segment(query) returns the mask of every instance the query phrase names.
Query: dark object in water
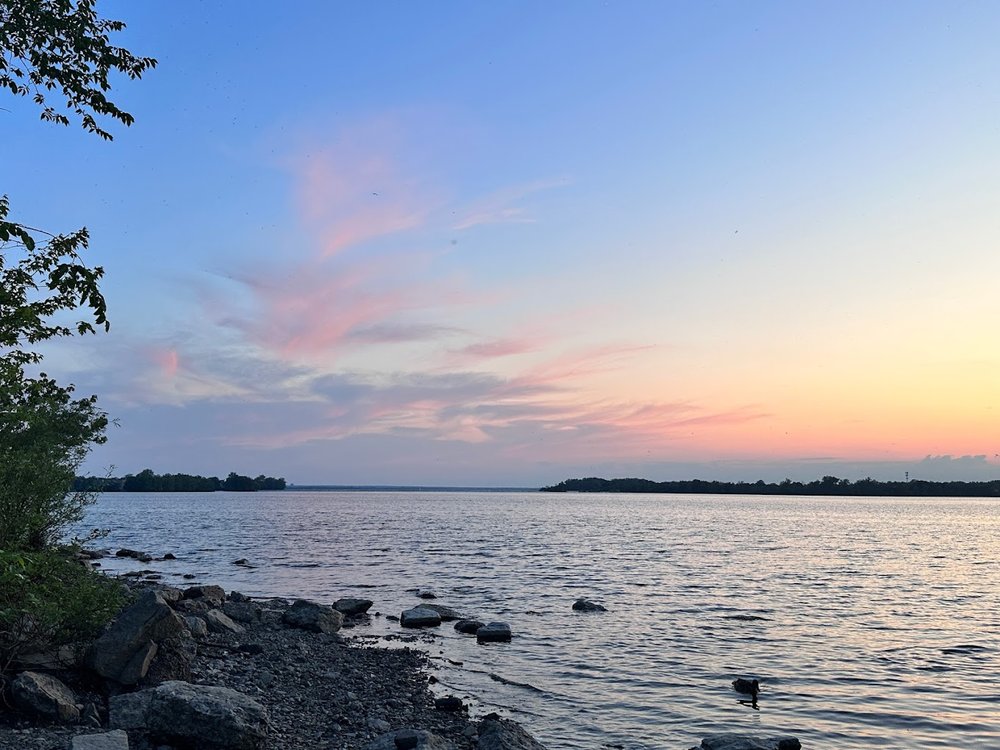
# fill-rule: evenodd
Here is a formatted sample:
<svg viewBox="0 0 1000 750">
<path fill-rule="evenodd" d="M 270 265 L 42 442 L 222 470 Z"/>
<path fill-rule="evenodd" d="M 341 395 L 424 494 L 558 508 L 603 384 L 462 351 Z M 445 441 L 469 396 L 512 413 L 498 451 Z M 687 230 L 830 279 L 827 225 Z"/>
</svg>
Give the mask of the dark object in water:
<svg viewBox="0 0 1000 750">
<path fill-rule="evenodd" d="M 760 691 L 758 679 L 749 680 L 742 678 L 737 678 L 731 684 L 736 692 L 752 695 L 755 700 Z"/>
</svg>

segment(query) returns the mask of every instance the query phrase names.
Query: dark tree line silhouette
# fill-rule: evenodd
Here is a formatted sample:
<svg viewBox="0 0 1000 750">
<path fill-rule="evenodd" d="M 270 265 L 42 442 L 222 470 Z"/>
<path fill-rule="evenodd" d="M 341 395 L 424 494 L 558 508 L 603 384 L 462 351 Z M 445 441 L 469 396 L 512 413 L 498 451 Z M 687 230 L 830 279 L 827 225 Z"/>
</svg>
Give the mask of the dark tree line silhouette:
<svg viewBox="0 0 1000 750">
<path fill-rule="evenodd" d="M 97 492 L 196 492 L 229 491 L 250 492 L 260 490 L 283 490 L 286 486 L 285 479 L 260 475 L 253 478 L 232 472 L 224 479 L 184 474 L 156 474 L 150 469 L 145 469 L 137 474 L 106 478 L 96 477 L 76 477 L 73 487 L 74 491 Z"/>
<path fill-rule="evenodd" d="M 952 481 L 939 482 L 914 479 L 906 481 L 880 481 L 869 478 L 853 481 L 825 475 L 822 479 L 806 483 L 786 479 L 779 483 L 765 483 L 762 479 L 755 482 L 726 482 L 698 480 L 667 481 L 659 482 L 638 478 L 603 479 L 595 477 L 565 480 L 555 485 L 542 488 L 545 492 L 673 493 L 696 494 L 814 495 L 837 496 L 992 497 L 1000 497 L 1000 479 L 980 482 Z"/>
</svg>

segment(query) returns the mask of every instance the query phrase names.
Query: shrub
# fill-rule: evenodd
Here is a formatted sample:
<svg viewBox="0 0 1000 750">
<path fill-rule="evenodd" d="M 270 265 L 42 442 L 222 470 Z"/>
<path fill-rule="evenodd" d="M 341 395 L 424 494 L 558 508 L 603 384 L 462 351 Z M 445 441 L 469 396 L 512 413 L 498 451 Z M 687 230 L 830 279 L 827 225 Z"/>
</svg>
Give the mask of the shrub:
<svg viewBox="0 0 1000 750">
<path fill-rule="evenodd" d="M 73 556 L 73 549 L 27 552 L 0 550 L 0 673 L 5 672 L 13 661 L 23 654 L 51 651 L 63 645 L 80 643 L 93 637 L 121 608 L 125 600 L 125 592 L 122 585 L 81 565 Z"/>
</svg>

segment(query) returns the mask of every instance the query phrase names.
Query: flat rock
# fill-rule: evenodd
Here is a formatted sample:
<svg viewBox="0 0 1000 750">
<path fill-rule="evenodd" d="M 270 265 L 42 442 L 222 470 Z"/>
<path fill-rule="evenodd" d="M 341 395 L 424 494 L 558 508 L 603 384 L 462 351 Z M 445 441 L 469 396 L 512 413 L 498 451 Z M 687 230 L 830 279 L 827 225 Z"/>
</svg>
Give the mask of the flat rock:
<svg viewBox="0 0 1000 750">
<path fill-rule="evenodd" d="M 367 612 L 373 604 L 372 600 L 361 598 L 356 598 L 348 597 L 339 599 L 333 604 L 333 608 L 346 616 L 354 616 L 363 614 Z"/>
<path fill-rule="evenodd" d="M 518 724 L 512 721 L 500 718 L 495 714 L 490 714 L 479 723 L 478 750 L 545 750 L 545 747 L 536 740 Z"/>
<path fill-rule="evenodd" d="M 71 743 L 71 750 L 129 750 L 128 734 L 119 728 L 110 732 L 73 736 Z"/>
<path fill-rule="evenodd" d="M 285 612 L 282 618 L 283 622 L 290 626 L 315 632 L 334 633 L 338 631 L 343 623 L 343 614 L 335 610 L 331 607 L 300 599 L 294 602 L 292 606 Z"/>
<path fill-rule="evenodd" d="M 455 623 L 454 628 L 457 631 L 461 633 L 475 635 L 479 629 L 479 628 L 484 627 L 485 623 L 472 619 L 460 619 Z"/>
<path fill-rule="evenodd" d="M 605 612 L 608 610 L 602 605 L 583 598 L 577 600 L 573 603 L 572 608 L 574 611 L 589 612 Z"/>
<path fill-rule="evenodd" d="M 477 641 L 480 643 L 497 642 L 510 642 L 512 635 L 510 625 L 504 622 L 492 622 L 476 630 Z"/>
<path fill-rule="evenodd" d="M 442 618 L 438 612 L 424 606 L 418 606 L 402 612 L 400 616 L 400 624 L 404 627 L 411 627 L 415 628 L 424 627 L 428 627 L 440 625 Z"/>
<path fill-rule="evenodd" d="M 801 744 L 797 738 L 790 736 L 763 738 L 755 736 L 740 735 L 733 733 L 714 734 L 704 738 L 700 746 L 691 750 L 800 750 Z"/>
<path fill-rule="evenodd" d="M 221 610 L 217 609 L 212 609 L 207 612 L 204 617 L 205 622 L 209 630 L 216 633 L 224 633 L 226 632 L 238 634 L 244 632 L 244 628 L 235 622 Z"/>
<path fill-rule="evenodd" d="M 268 716 L 263 706 L 242 693 L 227 688 L 170 681 L 151 689 L 115 696 L 110 699 L 110 725 L 118 729 L 147 731 L 155 741 L 223 750 L 255 750 L 263 744 L 268 726 Z"/>
<path fill-rule="evenodd" d="M 422 608 L 430 609 L 438 613 L 442 621 L 452 621 L 462 619 L 462 616 L 455 610 L 446 606 L 438 604 L 421 604 Z"/>
<path fill-rule="evenodd" d="M 179 636 L 184 628 L 183 622 L 157 592 L 146 589 L 134 603 L 125 609 L 104 633 L 91 645 L 85 656 L 85 665 L 101 676 L 124 685 L 134 685 L 145 676 L 158 648 L 158 642 Z"/>
<path fill-rule="evenodd" d="M 51 676 L 33 672 L 23 672 L 14 679 L 11 685 L 11 692 L 15 705 L 24 712 L 43 719 L 65 723 L 74 723 L 80 720 L 80 711 L 76 706 L 77 700 L 75 694 L 62 682 Z"/>
</svg>

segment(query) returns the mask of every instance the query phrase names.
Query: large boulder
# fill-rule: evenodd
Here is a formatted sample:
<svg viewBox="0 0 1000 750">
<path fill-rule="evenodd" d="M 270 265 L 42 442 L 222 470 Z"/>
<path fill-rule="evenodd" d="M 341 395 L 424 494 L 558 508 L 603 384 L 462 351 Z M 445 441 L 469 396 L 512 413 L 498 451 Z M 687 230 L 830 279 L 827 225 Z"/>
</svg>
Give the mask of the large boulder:
<svg viewBox="0 0 1000 750">
<path fill-rule="evenodd" d="M 71 750 L 129 750 L 128 736 L 126 732 L 120 729 L 115 731 L 83 735 L 77 735 L 72 738 L 71 745 Z"/>
<path fill-rule="evenodd" d="M 708 736 L 702 739 L 701 745 L 691 750 L 800 750 L 801 744 L 797 738 L 790 736 L 763 738 L 755 736 L 740 735 L 732 733 L 725 733 Z"/>
<path fill-rule="evenodd" d="M 373 604 L 372 600 L 361 598 L 348 597 L 339 599 L 333 603 L 333 608 L 346 616 L 356 616 L 366 613 Z"/>
<path fill-rule="evenodd" d="M 205 614 L 204 619 L 209 630 L 216 633 L 233 633 L 238 634 L 244 632 L 244 628 L 235 622 L 222 611 L 218 609 L 212 609 Z"/>
<path fill-rule="evenodd" d="M 161 642 L 180 635 L 184 629 L 183 621 L 155 591 L 147 590 L 141 594 L 134 604 L 124 610 L 105 632 L 91 645 L 85 656 L 85 665 L 101 676 L 123 685 L 134 685 L 145 676 Z"/>
<path fill-rule="evenodd" d="M 109 719 L 112 728 L 145 731 L 156 742 L 222 750 L 255 750 L 263 744 L 268 726 L 268 716 L 264 707 L 247 696 L 227 688 L 192 684 L 178 681 L 171 681 L 151 689 L 115 696 L 110 699 Z"/>
<path fill-rule="evenodd" d="M 485 623 L 474 619 L 461 619 L 454 624 L 454 629 L 460 633 L 474 635 L 478 632 L 479 628 L 484 627 Z"/>
<path fill-rule="evenodd" d="M 404 627 L 428 627 L 440 625 L 442 620 L 440 614 L 434 610 L 424 606 L 418 606 L 402 612 L 400 618 L 400 624 Z"/>
<path fill-rule="evenodd" d="M 323 633 L 336 633 L 343 624 L 343 614 L 335 610 L 331 607 L 300 599 L 294 602 L 292 606 L 284 613 L 282 618 L 284 623 L 293 627 Z"/>
<path fill-rule="evenodd" d="M 510 625 L 504 622 L 492 622 L 480 628 L 476 631 L 477 643 L 504 642 L 510 642 L 512 635 Z"/>
<path fill-rule="evenodd" d="M 183 599 L 205 599 L 213 602 L 215 606 L 221 606 L 222 602 L 226 599 L 225 591 L 220 586 L 214 585 L 205 585 L 201 586 L 192 586 L 185 590 L 183 594 Z"/>
<path fill-rule="evenodd" d="M 431 732 L 419 729 L 413 729 L 405 728 L 382 734 L 367 746 L 366 750 L 454 750 L 454 745 L 447 740 Z"/>
<path fill-rule="evenodd" d="M 76 696 L 67 686 L 57 679 L 48 675 L 32 672 L 23 672 L 14 679 L 11 685 L 11 694 L 16 707 L 33 716 L 51 721 L 67 723 L 76 723 L 80 718 L 80 712 L 76 705 L 77 701 Z"/>
<path fill-rule="evenodd" d="M 478 729 L 478 750 L 546 750 L 543 746 L 515 722 L 501 718 L 496 714 L 489 714 L 480 723 Z"/>
<path fill-rule="evenodd" d="M 261 619 L 261 608 L 253 602 L 232 600 L 228 601 L 223 604 L 222 611 L 231 619 L 238 622 L 247 624 L 256 622 Z"/>
</svg>

